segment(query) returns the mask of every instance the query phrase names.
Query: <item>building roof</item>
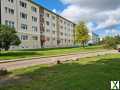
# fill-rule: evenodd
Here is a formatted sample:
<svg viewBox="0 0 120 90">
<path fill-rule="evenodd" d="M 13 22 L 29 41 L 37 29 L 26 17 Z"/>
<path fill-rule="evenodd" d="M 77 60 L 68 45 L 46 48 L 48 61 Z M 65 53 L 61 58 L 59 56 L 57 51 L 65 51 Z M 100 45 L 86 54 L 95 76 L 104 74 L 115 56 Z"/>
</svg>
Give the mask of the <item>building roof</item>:
<svg viewBox="0 0 120 90">
<path fill-rule="evenodd" d="M 32 0 L 27 0 L 34 4 L 50 12 L 56 15 L 57 16 L 62 18 L 68 21 L 69 22 L 70 22 L 75 25 L 75 23 L 67 19 L 56 13 L 48 9 L 37 3 Z"/>
<path fill-rule="evenodd" d="M 92 32 L 92 34 L 98 37 L 100 36 L 94 32 Z"/>
<path fill-rule="evenodd" d="M 99 35 L 92 31 L 88 33 L 90 34 L 88 35 L 93 35 L 99 37 Z"/>
</svg>

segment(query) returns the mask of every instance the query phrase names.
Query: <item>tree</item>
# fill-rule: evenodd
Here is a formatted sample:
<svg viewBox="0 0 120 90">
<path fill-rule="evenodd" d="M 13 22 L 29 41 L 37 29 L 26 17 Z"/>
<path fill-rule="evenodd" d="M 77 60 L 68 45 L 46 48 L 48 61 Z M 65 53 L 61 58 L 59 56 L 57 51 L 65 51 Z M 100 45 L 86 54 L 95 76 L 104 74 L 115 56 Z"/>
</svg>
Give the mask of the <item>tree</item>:
<svg viewBox="0 0 120 90">
<path fill-rule="evenodd" d="M 118 36 L 115 36 L 116 42 L 118 44 L 120 44 L 120 35 L 116 35 Z"/>
<path fill-rule="evenodd" d="M 103 44 L 105 48 L 116 48 L 116 43 L 115 38 L 108 36 L 106 36 L 103 40 Z"/>
<path fill-rule="evenodd" d="M 85 47 L 85 45 L 89 40 L 89 33 L 88 35 L 89 32 L 87 27 L 84 22 L 80 22 L 77 26 L 76 24 L 75 31 L 75 42 L 77 43 L 81 43 L 82 46 Z"/>
<path fill-rule="evenodd" d="M 15 28 L 12 28 L 8 26 L 4 25 L 0 25 L 0 48 L 7 50 L 9 50 L 10 46 L 15 45 L 16 46 L 20 44 L 21 42 L 19 38 L 16 33 L 17 33 L 15 30 Z"/>
<path fill-rule="evenodd" d="M 120 36 L 110 37 L 112 36 L 106 36 L 103 40 L 102 42 L 105 48 L 111 48 L 116 49 L 118 44 L 120 44 Z"/>
</svg>

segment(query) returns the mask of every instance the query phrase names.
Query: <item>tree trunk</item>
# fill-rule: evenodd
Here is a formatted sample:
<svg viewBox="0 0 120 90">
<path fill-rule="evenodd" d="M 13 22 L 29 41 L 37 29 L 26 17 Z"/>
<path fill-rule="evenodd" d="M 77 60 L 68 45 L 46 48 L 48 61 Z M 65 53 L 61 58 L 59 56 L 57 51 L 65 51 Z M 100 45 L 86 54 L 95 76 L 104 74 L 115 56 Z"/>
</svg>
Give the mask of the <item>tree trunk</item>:
<svg viewBox="0 0 120 90">
<path fill-rule="evenodd" d="M 85 48 L 85 43 L 83 41 L 83 48 Z"/>
<path fill-rule="evenodd" d="M 6 50 L 4 51 L 8 51 L 10 47 L 8 46 L 7 45 L 4 49 Z"/>
<path fill-rule="evenodd" d="M 82 41 L 82 47 L 85 48 L 85 43 L 86 42 Z"/>
</svg>

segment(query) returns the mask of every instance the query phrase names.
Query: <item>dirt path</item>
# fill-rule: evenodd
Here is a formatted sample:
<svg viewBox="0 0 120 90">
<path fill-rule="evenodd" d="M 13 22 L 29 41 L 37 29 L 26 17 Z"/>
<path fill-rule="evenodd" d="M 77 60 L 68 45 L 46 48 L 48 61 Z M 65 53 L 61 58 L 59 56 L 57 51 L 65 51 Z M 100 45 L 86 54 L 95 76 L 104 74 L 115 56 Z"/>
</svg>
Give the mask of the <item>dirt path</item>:
<svg viewBox="0 0 120 90">
<path fill-rule="evenodd" d="M 4 67 L 8 69 L 9 70 L 14 70 L 15 69 L 27 67 L 35 65 L 44 64 L 55 64 L 58 60 L 62 62 L 69 60 L 72 60 L 70 59 L 75 60 L 79 58 L 91 57 L 99 55 L 103 55 L 107 54 L 118 53 L 118 52 L 114 50 L 110 50 L 108 51 L 101 51 L 97 52 L 99 51 L 95 52 L 91 52 L 87 53 L 88 52 L 84 53 L 80 53 L 73 55 L 60 56 L 45 58 L 35 59 L 22 61 L 10 62 L 6 63 L 2 63 L 0 64 L 0 68 Z"/>
</svg>

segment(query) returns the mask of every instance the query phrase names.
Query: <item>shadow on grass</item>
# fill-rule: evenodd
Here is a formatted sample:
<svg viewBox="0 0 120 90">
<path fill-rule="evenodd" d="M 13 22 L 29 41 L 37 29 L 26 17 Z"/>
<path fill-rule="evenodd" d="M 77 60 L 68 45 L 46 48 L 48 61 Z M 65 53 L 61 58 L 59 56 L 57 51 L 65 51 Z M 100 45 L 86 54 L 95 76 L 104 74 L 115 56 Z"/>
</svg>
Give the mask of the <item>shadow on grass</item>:
<svg viewBox="0 0 120 90">
<path fill-rule="evenodd" d="M 110 90 L 110 81 L 113 80 L 120 80 L 120 58 L 115 58 L 111 59 L 101 59 L 97 61 L 91 62 L 90 62 L 87 64 L 80 64 L 79 61 L 77 62 L 63 64 L 51 66 L 46 67 L 42 67 L 35 69 L 33 69 L 33 67 L 27 69 L 23 69 L 23 71 L 26 70 L 26 71 L 24 74 L 18 75 L 19 79 L 17 80 L 11 79 L 13 80 L 9 80 L 9 84 L 7 85 L 4 84 L 0 89 L 1 90 Z M 22 73 L 22 70 L 21 71 Z"/>
</svg>

